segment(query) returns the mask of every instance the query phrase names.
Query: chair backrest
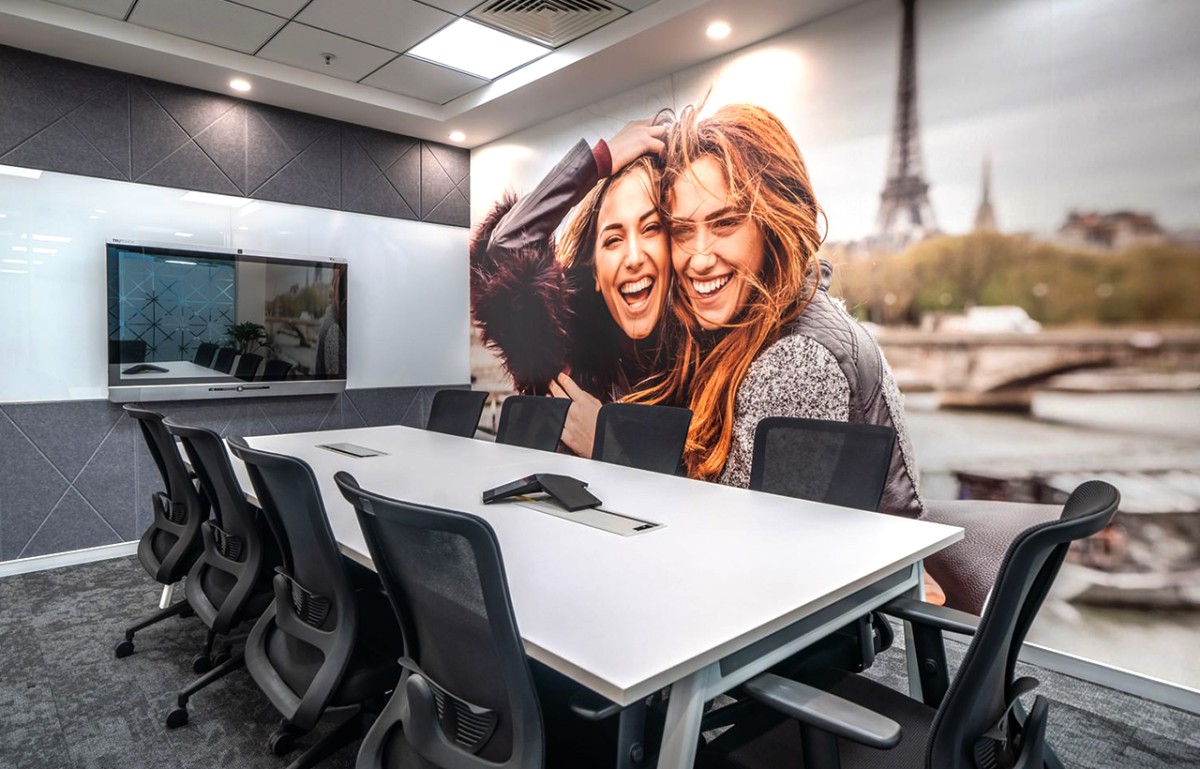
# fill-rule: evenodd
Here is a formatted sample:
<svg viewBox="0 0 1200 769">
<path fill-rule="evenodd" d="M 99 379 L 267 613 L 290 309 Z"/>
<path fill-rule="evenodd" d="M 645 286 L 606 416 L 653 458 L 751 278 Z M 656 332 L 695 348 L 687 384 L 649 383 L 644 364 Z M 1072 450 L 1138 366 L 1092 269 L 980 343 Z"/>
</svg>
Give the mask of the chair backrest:
<svg viewBox="0 0 1200 769">
<path fill-rule="evenodd" d="M 193 361 L 193 363 L 206 367 L 212 367 L 215 354 L 218 348 L 216 344 L 209 342 L 205 342 L 198 345 Z"/>
<path fill-rule="evenodd" d="M 592 458 L 611 463 L 674 475 L 679 471 L 693 413 L 687 408 L 627 403 L 607 403 L 600 408 L 597 420 Z"/>
<path fill-rule="evenodd" d="M 988 605 L 983 614 L 973 640 L 934 718 L 927 746 L 926 763 L 928 767 L 1009 765 L 1002 762 L 994 764 L 995 756 L 979 755 L 999 748 L 996 741 L 980 738 L 1000 722 L 1009 721 L 1009 734 L 1019 737 L 1020 727 L 1006 712 L 1020 691 L 1013 677 L 1019 649 L 1062 563 L 1071 542 L 1095 534 L 1109 524 L 1118 507 L 1121 496 L 1113 486 L 1101 481 L 1088 481 L 1077 488 L 1066 501 L 1060 518 L 1028 528 L 1014 539 L 1006 552 Z"/>
<path fill-rule="evenodd" d="M 874 511 L 878 509 L 886 481 L 895 439 L 895 429 L 885 426 L 789 417 L 769 417 L 760 421 L 756 429 L 749 487 L 756 490 L 842 506 Z"/>
<path fill-rule="evenodd" d="M 244 462 L 261 508 L 286 554 L 274 580 L 274 621 L 278 631 L 291 637 L 293 644 L 306 644 L 321 652 L 320 668 L 305 691 L 296 693 L 284 680 L 295 677 L 284 674 L 255 679 L 291 723 L 306 729 L 314 725 L 334 694 L 353 653 L 358 633 L 358 610 L 353 587 L 329 523 L 317 480 L 308 464 L 299 459 L 251 448 L 241 437 L 230 437 L 228 441 L 232 453 Z M 272 667 L 286 666 L 291 660 L 312 656 L 302 654 L 289 658 L 268 654 L 264 657 Z"/>
<path fill-rule="evenodd" d="M 122 364 L 129 363 L 144 363 L 148 348 L 147 343 L 143 340 L 109 340 L 109 362 Z"/>
<path fill-rule="evenodd" d="M 245 353 L 241 355 L 238 361 L 234 376 L 240 379 L 249 381 L 254 379 L 262 360 L 262 355 Z"/>
<path fill-rule="evenodd" d="M 401 662 L 407 669 L 393 697 L 407 697 L 407 707 L 399 709 L 403 729 L 395 729 L 384 753 L 393 755 L 411 751 L 438 767 L 542 767 L 543 735 L 538 700 L 512 607 L 499 546 L 493 529 L 477 516 L 397 501 L 361 489 L 353 477 L 341 471 L 334 477 L 344 496 L 354 505 L 370 553 L 401 625 L 408 660 Z"/>
<path fill-rule="evenodd" d="M 479 424 L 483 409 L 489 394 L 484 391 L 447 389 L 438 391 L 434 396 L 427 425 L 427 430 L 463 437 L 473 437 Z"/>
<path fill-rule="evenodd" d="M 237 351 L 233 348 L 225 347 L 221 347 L 217 352 L 211 368 L 224 373 L 230 373 L 235 359 L 237 355 Z"/>
<path fill-rule="evenodd" d="M 556 451 L 571 401 L 564 398 L 512 395 L 503 402 L 496 440 L 499 443 L 549 451 Z"/>
<path fill-rule="evenodd" d="M 265 381 L 282 381 L 286 380 L 293 367 L 291 363 L 278 359 L 271 359 L 266 362 L 262 379 Z"/>
<path fill-rule="evenodd" d="M 220 599 L 213 602 L 216 616 L 211 627 L 219 633 L 225 633 L 247 618 L 243 613 L 265 571 L 277 563 L 279 550 L 266 526 L 246 499 L 233 471 L 224 443 L 218 434 L 206 428 L 187 426 L 166 418 L 164 423 L 170 433 L 179 438 L 205 495 L 212 505 L 212 519 L 203 523 L 204 556 L 188 576 L 188 598 L 192 602 L 193 590 L 199 588 L 212 600 L 214 586 L 220 584 Z"/>
<path fill-rule="evenodd" d="M 174 441 L 164 425 L 164 415 L 126 403 L 123 410 L 137 422 L 146 445 L 161 475 L 165 491 L 152 493 L 153 520 L 142 537 L 138 549 L 139 559 L 154 578 L 165 585 L 180 581 L 191 567 L 199 553 L 201 524 L 208 516 L 208 501 L 198 493 L 192 482 Z"/>
</svg>

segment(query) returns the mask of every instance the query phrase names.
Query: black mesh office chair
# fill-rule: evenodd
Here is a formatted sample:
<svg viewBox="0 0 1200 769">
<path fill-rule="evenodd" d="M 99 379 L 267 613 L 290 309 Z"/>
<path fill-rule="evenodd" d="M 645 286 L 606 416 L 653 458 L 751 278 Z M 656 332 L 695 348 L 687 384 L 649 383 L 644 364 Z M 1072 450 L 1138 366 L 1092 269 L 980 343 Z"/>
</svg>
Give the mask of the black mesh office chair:
<svg viewBox="0 0 1200 769">
<path fill-rule="evenodd" d="M 451 769 L 540 769 L 544 763 L 543 732 L 538 700 L 512 608 L 498 541 L 490 525 L 475 516 L 400 502 L 361 489 L 352 476 L 343 472 L 334 477 L 344 496 L 355 506 L 362 531 L 403 631 L 405 642 L 404 673 L 389 703 L 364 740 L 358 758 L 357 769 L 430 765 Z"/>
<path fill-rule="evenodd" d="M 508 397 L 503 404 L 495 442 L 547 451 L 556 451 L 571 401 L 564 398 L 513 395 Z"/>
<path fill-rule="evenodd" d="M 212 365 L 213 369 L 227 374 L 231 372 L 237 352 L 234 348 L 222 347 L 217 352 Z"/>
<path fill-rule="evenodd" d="M 1099 532 L 1111 521 L 1121 498 L 1115 488 L 1101 481 L 1089 481 L 1074 490 L 1058 519 L 1033 526 L 1016 537 L 1007 551 L 988 607 L 977 623 L 972 615 L 902 598 L 884 608 L 888 613 L 932 630 L 974 634 L 954 681 L 943 692 L 934 692 L 935 706 L 919 702 L 859 675 L 828 671 L 811 679 L 820 689 L 768 674 L 750 681 L 745 687 L 755 699 L 801 723 L 798 731 L 793 723 L 780 723 L 759 739 L 743 740 L 743 725 L 733 727 L 710 745 L 704 766 L 742 767 L 777 766 L 789 754 L 797 759 L 787 765 L 813 769 L 869 767 L 944 769 L 955 767 L 1041 769 L 1045 762 L 1045 732 L 1048 702 L 1039 695 L 1027 714 L 1017 699 L 1038 684 L 1033 678 L 1013 678 L 1020 647 L 1062 563 L 1071 542 Z"/>
<path fill-rule="evenodd" d="M 483 409 L 489 394 L 488 392 L 469 390 L 439 390 L 434 396 L 427 425 L 427 430 L 463 437 L 473 437 L 479 424 Z"/>
<path fill-rule="evenodd" d="M 178 694 L 177 707 L 169 713 L 166 722 L 169 729 L 185 725 L 188 720 L 187 704 L 191 696 L 245 664 L 243 653 L 225 650 L 213 655 L 215 640 L 223 635 L 229 643 L 240 626 L 258 617 L 270 603 L 272 596 L 270 577 L 272 570 L 280 561 L 279 548 L 263 516 L 248 503 L 231 466 L 222 439 L 212 430 L 179 424 L 168 418 L 163 422 L 171 434 L 179 438 L 205 495 L 212 504 L 212 518 L 201 525 L 204 550 L 188 574 L 185 590 L 188 602 L 208 628 L 204 649 L 193 661 L 193 671 L 204 674 Z"/>
<path fill-rule="evenodd" d="M 122 364 L 131 363 L 140 363 L 145 361 L 148 349 L 147 343 L 143 340 L 137 339 L 133 340 L 109 340 L 109 362 Z"/>
<path fill-rule="evenodd" d="M 137 552 L 139 560 L 150 576 L 163 585 L 172 585 L 183 579 L 202 551 L 201 524 L 208 514 L 208 503 L 197 491 L 179 454 L 174 441 L 163 424 L 163 416 L 156 412 L 125 404 L 124 411 L 137 421 L 147 447 L 162 477 L 165 491 L 152 493 L 153 520 L 140 539 Z M 186 600 L 181 600 L 129 627 L 125 632 L 125 639 L 116 645 L 115 656 L 119 658 L 128 656 L 135 651 L 134 633 L 172 616 L 190 616 L 193 610 Z"/>
<path fill-rule="evenodd" d="M 690 409 L 673 407 L 623 403 L 608 403 L 601 407 L 597 420 L 592 458 L 610 463 L 670 474 L 679 473 L 692 415 Z"/>
<path fill-rule="evenodd" d="M 893 451 L 896 430 L 885 426 L 799 418 L 769 417 L 760 421 L 756 428 L 749 487 L 754 490 L 871 511 L 878 510 Z"/>
<path fill-rule="evenodd" d="M 292 364 L 286 361 L 278 359 L 269 359 L 264 367 L 263 381 L 285 381 L 293 368 Z"/>
<path fill-rule="evenodd" d="M 211 368 L 218 348 L 216 344 L 209 342 L 205 342 L 198 345 L 196 352 L 193 359 L 193 363 L 202 366 Z"/>
<path fill-rule="evenodd" d="M 246 643 L 247 666 L 256 683 L 284 718 L 281 727 L 269 738 L 268 747 L 279 756 L 291 751 L 297 737 L 311 730 L 329 707 L 359 706 L 355 713 L 294 761 L 289 769 L 310 767 L 366 733 L 402 673 L 396 660 L 403 652 L 403 640 L 393 614 L 374 576 L 343 560 L 330 527 L 317 482 L 309 465 L 298 459 L 256 450 L 237 437 L 228 439 L 232 452 L 244 461 L 260 504 L 286 544 L 284 562 L 274 578 L 274 600 L 255 625 Z"/>
<path fill-rule="evenodd" d="M 242 354 L 238 360 L 234 376 L 243 380 L 250 381 L 254 379 L 257 373 L 262 360 L 262 356 L 255 354 Z"/>
</svg>

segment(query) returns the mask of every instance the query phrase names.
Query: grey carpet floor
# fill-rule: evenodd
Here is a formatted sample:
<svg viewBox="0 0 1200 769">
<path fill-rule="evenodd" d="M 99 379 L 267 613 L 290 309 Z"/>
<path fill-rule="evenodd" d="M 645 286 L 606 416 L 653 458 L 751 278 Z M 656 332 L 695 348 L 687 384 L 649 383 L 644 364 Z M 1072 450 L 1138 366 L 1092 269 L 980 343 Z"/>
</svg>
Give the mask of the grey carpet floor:
<svg viewBox="0 0 1200 769">
<path fill-rule="evenodd" d="M 203 641 L 204 629 L 198 619 L 171 619 L 138 633 L 136 654 L 123 660 L 113 658 L 113 645 L 123 637 L 123 628 L 156 607 L 160 589 L 131 557 L 0 579 L 0 769 L 141 769 L 282 769 L 288 761 L 268 754 L 265 744 L 279 717 L 242 669 L 192 698 L 189 725 L 168 731 L 162 721 L 174 704 L 174 692 L 192 679 L 191 660 Z M 1022 672 L 1043 681 L 1039 691 L 1051 699 L 1050 738 L 1067 766 L 1082 769 L 1200 767 L 1200 718 L 1051 672 L 1031 669 Z M 904 687 L 904 655 L 896 649 L 879 657 L 871 674 L 898 687 Z M 330 769 L 353 767 L 355 749 L 347 749 L 322 764 Z M 961 659 L 962 648 L 952 643 L 948 651 L 954 665 Z M 317 736 L 342 718 L 334 713 Z"/>
</svg>

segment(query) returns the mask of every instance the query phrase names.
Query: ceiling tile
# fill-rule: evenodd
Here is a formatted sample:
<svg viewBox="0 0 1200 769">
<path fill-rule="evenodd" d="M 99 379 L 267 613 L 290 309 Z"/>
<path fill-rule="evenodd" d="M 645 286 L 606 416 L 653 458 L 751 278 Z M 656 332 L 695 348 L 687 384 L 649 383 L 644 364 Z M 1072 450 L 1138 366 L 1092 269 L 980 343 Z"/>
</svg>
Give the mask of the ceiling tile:
<svg viewBox="0 0 1200 769">
<path fill-rule="evenodd" d="M 400 56 L 361 82 L 387 91 L 420 99 L 436 104 L 444 104 L 489 82 L 483 79 L 408 56 Z"/>
<path fill-rule="evenodd" d="M 50 0 L 50 2 L 60 5 L 66 6 L 117 19 L 123 20 L 133 3 L 133 0 Z"/>
<path fill-rule="evenodd" d="M 290 22 L 257 55 L 262 58 L 294 66 L 345 80 L 358 81 L 392 59 L 396 53 L 296 22 Z M 321 56 L 326 53 L 333 54 L 335 58 L 327 65 Z"/>
<path fill-rule="evenodd" d="M 463 15 L 482 3 L 482 0 L 422 0 L 427 4 L 439 8 L 456 15 Z"/>
<path fill-rule="evenodd" d="M 128 20 L 132 23 L 245 53 L 253 53 L 277 31 L 284 22 L 279 17 L 223 0 L 189 0 L 183 3 L 172 0 L 139 0 Z"/>
<path fill-rule="evenodd" d="M 304 7 L 309 0 L 236 0 L 239 4 L 284 17 L 291 18 Z"/>
<path fill-rule="evenodd" d="M 624 8 L 630 11 L 637 11 L 645 8 L 657 2 L 657 0 L 614 0 L 614 4 Z"/>
<path fill-rule="evenodd" d="M 453 20 L 453 15 L 412 0 L 313 0 L 295 19 L 300 22 L 394 51 L 403 52 Z"/>
</svg>

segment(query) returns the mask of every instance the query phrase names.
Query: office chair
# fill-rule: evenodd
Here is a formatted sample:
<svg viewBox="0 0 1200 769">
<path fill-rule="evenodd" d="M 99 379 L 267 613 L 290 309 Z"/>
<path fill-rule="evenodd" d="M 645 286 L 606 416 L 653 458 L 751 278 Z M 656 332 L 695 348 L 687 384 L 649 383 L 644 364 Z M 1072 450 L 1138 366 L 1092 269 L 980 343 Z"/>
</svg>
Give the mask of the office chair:
<svg viewBox="0 0 1200 769">
<path fill-rule="evenodd" d="M 535 396 L 526 396 L 512 395 L 503 402 L 496 438 L 497 443 L 512 445 L 552 452 L 556 451 L 571 403 L 570 399 Z"/>
<path fill-rule="evenodd" d="M 234 348 L 222 347 L 217 352 L 212 365 L 213 369 L 227 374 L 231 372 L 237 352 Z"/>
<path fill-rule="evenodd" d="M 896 430 L 885 426 L 800 418 L 770 417 L 760 421 L 756 427 L 749 489 L 871 511 L 878 511 L 893 451 Z"/>
<path fill-rule="evenodd" d="M 144 340 L 109 340 L 109 362 L 122 364 L 145 362 L 148 346 Z"/>
<path fill-rule="evenodd" d="M 341 471 L 334 477 L 345 498 L 354 505 L 363 534 L 404 634 L 403 674 L 394 694 L 364 740 L 358 756 L 357 769 L 427 765 L 451 769 L 540 769 L 544 763 L 543 730 L 538 700 L 511 603 L 499 546 L 492 527 L 476 516 L 392 500 L 361 489 L 351 475 Z"/>
<path fill-rule="evenodd" d="M 610 463 L 668 474 L 677 474 L 681 468 L 681 462 L 693 413 L 685 408 L 624 403 L 608 403 L 601 407 L 597 419 L 592 458 Z"/>
<path fill-rule="evenodd" d="M 247 501 L 232 468 L 222 439 L 212 430 L 179 424 L 168 418 L 163 422 L 171 434 L 179 438 L 205 495 L 212 504 L 212 518 L 201 525 L 204 550 L 189 572 L 185 587 L 187 600 L 208 629 L 203 650 L 193 661 L 193 671 L 204 674 L 177 695 L 177 707 L 167 715 L 167 728 L 180 727 L 188 722 L 187 703 L 192 695 L 246 664 L 242 652 L 232 653 L 226 648 L 213 655 L 213 647 L 218 636 L 224 636 L 228 644 L 238 639 L 230 638 L 241 625 L 258 617 L 272 601 L 270 572 L 280 561 L 279 548 L 265 521 Z"/>
<path fill-rule="evenodd" d="M 1016 537 L 1006 553 L 989 605 L 981 618 L 910 599 L 897 599 L 884 608 L 889 614 L 913 623 L 935 637 L 940 650 L 942 631 L 971 634 L 973 639 L 953 681 L 943 688 L 924 691 L 929 703 L 919 702 L 859 675 L 828 671 L 813 676 L 809 685 L 766 674 L 747 683 L 745 689 L 758 701 L 800 723 L 781 722 L 757 740 L 743 740 L 741 723 L 710 743 L 702 766 L 754 767 L 761 765 L 777 766 L 789 754 L 804 760 L 790 765 L 816 769 L 888 766 L 903 768 L 998 767 L 1041 769 L 1046 759 L 1045 732 L 1048 702 L 1038 695 L 1027 714 L 1017 698 L 1033 690 L 1037 680 L 1013 677 L 1020 647 L 1062 563 L 1071 542 L 1095 534 L 1109 524 L 1119 505 L 1119 492 L 1106 482 L 1088 481 L 1072 492 L 1058 519 L 1033 526 Z M 924 666 L 929 649 L 917 649 L 919 664 Z"/>
<path fill-rule="evenodd" d="M 208 501 L 197 492 L 173 440 L 163 425 L 163 415 L 127 403 L 123 410 L 137 422 L 148 449 L 163 479 L 164 491 L 152 493 L 153 520 L 140 539 L 137 551 L 138 559 L 151 577 L 164 586 L 172 585 L 183 579 L 202 551 L 201 524 L 208 516 Z M 136 632 L 172 616 L 191 616 L 192 608 L 186 600 L 181 600 L 131 626 L 125 632 L 125 638 L 115 646 L 115 657 L 122 658 L 130 655 L 135 651 L 134 636 Z"/>
<path fill-rule="evenodd" d="M 322 740 L 308 749 L 290 765 L 290 769 L 312 766 L 364 734 L 384 704 L 385 694 L 394 688 L 401 672 L 396 660 L 403 652 L 403 641 L 392 612 L 373 575 L 359 587 L 333 536 L 316 479 L 310 467 L 302 460 L 252 449 L 241 438 L 229 438 L 230 450 L 245 463 L 258 500 L 281 541 L 286 543 L 284 560 L 273 579 L 274 600 L 254 626 L 245 647 L 247 667 L 258 686 L 284 718 L 280 728 L 268 738 L 268 748 L 278 756 L 292 751 L 297 737 L 313 729 L 327 708 L 357 706 L 357 710 Z"/>
<path fill-rule="evenodd" d="M 239 359 L 233 375 L 237 378 L 247 381 L 254 380 L 262 360 L 262 356 L 255 354 L 250 354 L 246 353 L 241 355 Z"/>
<path fill-rule="evenodd" d="M 474 436 L 479 424 L 483 409 L 489 394 L 488 392 L 469 390 L 439 390 L 434 396 L 426 429 L 436 432 L 470 438 Z"/>
<path fill-rule="evenodd" d="M 292 364 L 286 361 L 278 359 L 271 359 L 266 362 L 263 377 L 263 381 L 285 381 L 293 368 Z"/>
<path fill-rule="evenodd" d="M 193 363 L 206 367 L 211 368 L 218 348 L 216 344 L 209 342 L 205 342 L 198 345 L 196 352 L 193 359 Z"/>
<path fill-rule="evenodd" d="M 878 510 L 892 457 L 896 430 L 885 426 L 803 418 L 769 417 L 760 421 L 756 427 L 749 489 L 870 511 Z M 809 669 L 824 667 L 860 671 L 871 667 L 876 655 L 892 645 L 894 634 L 888 619 L 873 611 L 772 668 L 777 673 L 792 676 Z M 748 709 L 749 700 L 742 701 L 709 712 L 702 727 L 707 730 L 737 722 Z"/>
</svg>

